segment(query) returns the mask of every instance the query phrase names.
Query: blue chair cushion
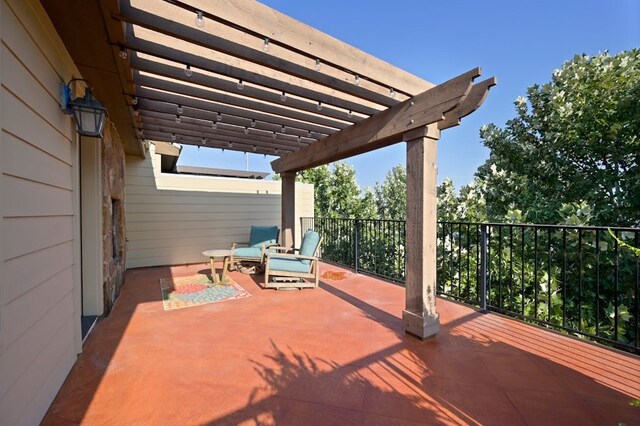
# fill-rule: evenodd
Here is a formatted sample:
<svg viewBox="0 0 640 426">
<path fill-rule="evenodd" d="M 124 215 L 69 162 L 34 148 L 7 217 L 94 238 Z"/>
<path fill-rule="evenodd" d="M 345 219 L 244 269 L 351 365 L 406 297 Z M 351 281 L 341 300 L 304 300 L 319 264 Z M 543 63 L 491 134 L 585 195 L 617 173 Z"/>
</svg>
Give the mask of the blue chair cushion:
<svg viewBox="0 0 640 426">
<path fill-rule="evenodd" d="M 261 254 L 261 248 L 253 247 L 243 247 L 239 248 L 234 249 L 234 256 L 236 257 L 253 258 L 260 258 Z"/>
<path fill-rule="evenodd" d="M 250 232 L 249 247 L 256 247 L 260 248 L 264 244 L 273 244 L 277 243 L 278 231 L 278 226 L 252 226 Z"/>
<path fill-rule="evenodd" d="M 314 256 L 315 253 L 320 240 L 320 236 L 317 232 L 312 230 L 308 230 L 305 234 L 300 249 L 300 254 L 306 256 Z M 302 262 L 308 265 L 311 261 L 307 259 L 303 259 Z"/>
<path fill-rule="evenodd" d="M 309 273 L 310 269 L 310 265 L 302 262 L 302 260 L 295 259 L 275 258 L 271 258 L 269 262 L 269 269 L 272 271 L 299 272 L 304 273 Z"/>
</svg>

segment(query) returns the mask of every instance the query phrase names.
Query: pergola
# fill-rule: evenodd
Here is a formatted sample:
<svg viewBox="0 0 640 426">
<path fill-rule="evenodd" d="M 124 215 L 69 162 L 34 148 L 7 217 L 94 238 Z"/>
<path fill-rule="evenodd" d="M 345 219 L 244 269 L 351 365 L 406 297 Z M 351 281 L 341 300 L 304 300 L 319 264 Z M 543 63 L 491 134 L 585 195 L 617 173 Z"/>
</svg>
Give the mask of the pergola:
<svg viewBox="0 0 640 426">
<path fill-rule="evenodd" d="M 492 78 L 473 84 L 482 71 L 476 68 L 439 85 L 433 84 L 344 43 L 259 3 L 247 0 L 105 0 L 100 3 L 100 12 L 105 24 L 108 47 L 115 61 L 103 66 L 117 69 L 119 90 L 113 95 L 115 79 L 100 75 L 87 64 L 86 73 L 101 81 L 106 104 L 117 127 L 127 129 L 122 136 L 129 153 L 135 153 L 146 139 L 279 156 L 271 165 L 282 177 L 282 244 L 293 246 L 295 208 L 294 187 L 296 172 L 405 141 L 407 145 L 407 242 L 406 307 L 403 316 L 406 331 L 423 339 L 434 335 L 440 325 L 435 307 L 436 253 L 436 149 L 440 131 L 460 124 L 460 119 L 479 108 L 496 79 Z M 69 21 L 60 6 L 45 2 L 50 14 Z M 95 80 L 96 96 L 100 99 L 100 84 Z M 84 48 L 85 62 L 93 55 Z"/>
</svg>

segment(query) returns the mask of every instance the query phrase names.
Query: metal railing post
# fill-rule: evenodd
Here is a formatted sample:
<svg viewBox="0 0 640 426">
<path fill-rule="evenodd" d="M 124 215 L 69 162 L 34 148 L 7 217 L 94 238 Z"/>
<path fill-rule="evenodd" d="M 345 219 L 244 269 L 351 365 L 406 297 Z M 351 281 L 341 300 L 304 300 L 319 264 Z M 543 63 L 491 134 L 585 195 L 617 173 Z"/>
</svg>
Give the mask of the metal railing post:
<svg viewBox="0 0 640 426">
<path fill-rule="evenodd" d="M 358 269 L 359 243 L 359 221 L 357 218 L 354 223 L 354 267 L 356 275 L 358 273 Z"/>
<path fill-rule="evenodd" d="M 483 224 L 481 227 L 481 251 L 480 292 L 479 296 L 480 298 L 480 312 L 487 312 L 487 225 Z"/>
</svg>

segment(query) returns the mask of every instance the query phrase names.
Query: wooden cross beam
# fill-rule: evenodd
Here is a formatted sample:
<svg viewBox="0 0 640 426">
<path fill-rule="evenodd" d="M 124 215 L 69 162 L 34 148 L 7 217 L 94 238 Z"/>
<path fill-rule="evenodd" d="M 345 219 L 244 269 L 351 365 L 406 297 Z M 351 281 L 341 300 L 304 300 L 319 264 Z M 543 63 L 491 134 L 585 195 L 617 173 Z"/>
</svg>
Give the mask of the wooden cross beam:
<svg viewBox="0 0 640 426">
<path fill-rule="evenodd" d="M 395 105 L 398 101 L 387 96 L 349 82 L 326 74 L 285 59 L 280 58 L 263 51 L 249 48 L 241 44 L 227 39 L 218 35 L 209 33 L 175 21 L 170 17 L 166 17 L 146 12 L 144 9 L 134 7 L 122 1 L 119 15 L 111 15 L 116 19 L 195 44 L 269 68 L 277 70 L 286 69 L 288 74 L 308 80 L 386 106 Z M 140 1 L 140 6 L 147 8 L 151 6 L 151 2 L 157 2 L 157 0 L 146 0 L 150 3 Z"/>
<path fill-rule="evenodd" d="M 485 100 L 490 88 L 497 84 L 497 80 L 494 76 L 488 79 L 476 84 L 472 87 L 470 92 L 464 99 L 459 106 L 445 115 L 445 119 L 438 122 L 438 129 L 442 130 L 459 125 L 462 118 L 470 114 L 479 108 Z"/>
<path fill-rule="evenodd" d="M 444 120 L 448 113 L 452 116 L 450 123 L 476 109 L 485 97 L 480 95 L 489 89 L 495 82 L 492 78 L 480 84 L 479 88 L 473 91 L 473 80 L 481 74 L 480 67 L 463 74 L 364 120 L 297 151 L 271 162 L 273 170 L 278 173 L 302 170 L 339 160 L 397 143 L 403 141 L 403 133 Z M 465 105 L 464 100 L 473 92 L 473 101 Z M 453 110 L 464 106 L 460 113 L 453 113 Z"/>
<path fill-rule="evenodd" d="M 244 117 L 248 126 L 252 119 L 299 129 L 307 129 L 312 132 L 323 134 L 329 134 L 335 132 L 335 129 L 319 126 L 313 123 L 309 123 L 277 116 L 261 112 L 236 108 L 224 104 L 207 101 L 191 97 L 151 89 L 144 87 L 136 89 L 136 95 L 140 100 L 137 105 L 141 106 L 140 101 L 145 100 L 157 101 L 172 104 L 186 106 L 216 114 L 223 114 L 227 116 Z"/>
</svg>

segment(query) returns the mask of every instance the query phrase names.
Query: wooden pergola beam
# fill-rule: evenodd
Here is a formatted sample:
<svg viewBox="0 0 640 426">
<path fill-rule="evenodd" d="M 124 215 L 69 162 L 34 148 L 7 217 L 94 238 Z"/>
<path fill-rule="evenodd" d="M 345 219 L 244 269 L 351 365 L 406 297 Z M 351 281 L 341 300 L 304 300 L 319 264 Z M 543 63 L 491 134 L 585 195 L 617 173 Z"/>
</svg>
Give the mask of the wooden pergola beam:
<svg viewBox="0 0 640 426">
<path fill-rule="evenodd" d="M 480 68 L 476 68 L 448 81 L 371 117 L 323 139 L 307 147 L 276 160 L 271 163 L 274 171 L 278 173 L 289 171 L 298 171 L 346 158 L 396 143 L 401 142 L 405 132 L 443 120 L 446 113 L 459 106 L 469 93 L 473 85 L 473 80 L 481 74 Z"/>
<path fill-rule="evenodd" d="M 239 109 L 224 105 L 193 98 L 146 88 L 138 88 L 135 93 L 139 99 L 145 104 L 145 99 L 167 103 L 177 105 L 187 106 L 209 112 L 211 114 L 224 114 L 224 116 L 231 116 L 240 117 L 246 119 L 248 125 L 251 119 L 282 125 L 293 128 L 306 129 L 315 133 L 324 135 L 335 133 L 335 129 L 319 126 L 312 123 L 307 123 L 255 111 Z"/>
<path fill-rule="evenodd" d="M 331 105 L 367 115 L 371 111 L 370 107 L 364 108 L 361 103 L 339 97 L 337 92 L 329 89 L 322 91 L 286 81 L 267 74 L 254 72 L 212 59 L 196 55 L 151 41 L 129 36 L 123 46 L 128 49 L 169 61 L 184 64 L 210 72 L 275 90 L 279 93 L 283 92 L 291 94 L 317 102 L 321 101 L 323 105 Z M 275 75 L 278 73 L 270 73 Z"/>
<path fill-rule="evenodd" d="M 293 152 L 293 148 L 289 146 L 262 142 L 244 138 L 238 138 L 216 135 L 209 135 L 197 132 L 186 130 L 175 131 L 160 126 L 150 125 L 145 134 L 149 137 L 155 134 L 162 134 L 170 138 L 175 134 L 177 143 L 186 140 L 183 138 L 190 138 L 194 145 L 205 145 L 209 141 L 214 141 L 223 142 L 228 145 L 220 148 L 228 149 L 230 144 L 237 147 L 244 147 L 245 152 L 259 152 L 273 155 L 277 149 L 279 155 L 281 155 Z M 256 151 L 253 150 L 255 146 Z M 203 138 L 205 143 L 203 144 Z"/>
<path fill-rule="evenodd" d="M 277 134 L 277 138 L 275 139 L 268 135 L 250 128 L 250 133 L 246 134 L 242 130 L 238 129 L 233 130 L 219 128 L 213 129 L 209 126 L 205 126 L 187 122 L 176 123 L 174 120 L 169 120 L 143 116 L 142 121 L 145 129 L 158 128 L 164 131 L 187 134 L 183 132 L 194 132 L 193 136 L 210 137 L 225 140 L 233 140 L 250 143 L 255 142 L 260 142 L 264 144 L 270 144 L 278 148 L 292 150 L 297 150 L 308 145 L 302 142 L 298 142 L 294 139 L 284 139 L 284 135 Z"/>
<path fill-rule="evenodd" d="M 349 124 L 342 121 L 338 121 L 330 118 L 309 114 L 299 110 L 286 108 L 271 104 L 267 104 L 249 99 L 232 96 L 225 93 L 216 92 L 197 87 L 157 78 L 147 75 L 141 75 L 135 70 L 133 79 L 136 85 L 147 87 L 203 100 L 239 107 L 246 110 L 252 110 L 258 112 L 263 112 L 274 115 L 317 124 L 336 129 L 347 128 Z"/>
<path fill-rule="evenodd" d="M 324 106 L 321 111 L 317 111 L 317 103 L 293 97 L 286 93 L 286 100 L 282 101 L 280 93 L 246 85 L 243 90 L 237 89 L 237 82 L 214 77 L 194 70 L 191 76 L 187 77 L 184 73 L 184 69 L 174 66 L 141 58 L 134 54 L 131 58 L 130 65 L 132 69 L 169 78 L 191 84 L 196 84 L 205 87 L 211 87 L 221 91 L 274 104 L 309 112 L 319 115 L 350 122 L 358 122 L 365 118 L 354 114 L 350 114 L 346 111 L 328 106 Z M 379 111 L 371 108 L 361 108 L 371 115 Z"/>
<path fill-rule="evenodd" d="M 168 119 L 175 118 L 176 105 L 140 98 L 137 107 L 140 117 L 152 117 Z M 211 124 L 216 118 L 214 113 L 185 106 L 183 106 L 183 120 L 195 120 L 199 121 L 201 125 L 211 126 Z M 223 122 L 217 122 L 217 127 L 226 128 L 230 126 L 253 127 L 250 120 L 243 118 L 229 115 L 225 117 Z M 287 134 L 301 137 L 306 144 L 317 141 L 314 137 L 309 136 L 309 130 L 293 128 L 288 127 Z M 255 128 L 261 130 L 269 132 L 281 132 L 281 127 L 282 126 L 255 120 Z"/>
<path fill-rule="evenodd" d="M 287 150 L 284 149 L 280 150 L 280 154 L 275 154 L 274 150 L 271 146 L 242 142 L 233 142 L 229 147 L 229 141 L 217 139 L 207 139 L 206 143 L 202 144 L 202 138 L 197 136 L 177 134 L 175 140 L 171 137 L 172 133 L 165 132 L 154 130 L 145 131 L 145 137 L 150 140 L 155 140 L 173 143 L 178 143 L 204 147 L 221 149 L 274 156 L 286 154 Z M 256 146 L 256 151 L 253 151 L 253 146 Z"/>
<path fill-rule="evenodd" d="M 442 130 L 459 125 L 462 118 L 470 114 L 479 108 L 487 97 L 490 88 L 497 84 L 497 78 L 493 77 L 476 84 L 472 87 L 470 92 L 461 103 L 458 107 L 446 114 L 444 120 L 438 122 L 438 128 Z"/>
<path fill-rule="evenodd" d="M 184 40 L 190 43 L 221 52 L 267 68 L 278 70 L 286 69 L 288 74 L 328 87 L 386 106 L 396 105 L 399 101 L 390 97 L 359 86 L 351 82 L 342 80 L 296 63 L 279 58 L 260 50 L 252 49 L 219 36 L 202 31 L 192 26 L 188 26 L 164 17 L 152 14 L 123 2 L 119 14 L 112 16 L 116 19 L 176 38 Z M 145 2 L 141 0 L 140 5 L 144 6 Z"/>
<path fill-rule="evenodd" d="M 429 89 L 435 85 L 408 72 L 354 47 L 258 2 L 243 0 L 183 0 L 179 3 L 186 3 L 194 9 L 209 12 L 219 18 L 219 21 L 240 28 L 250 29 L 253 33 L 262 37 L 269 37 L 273 44 L 304 53 L 313 59 L 318 58 L 325 64 L 330 64 L 357 74 L 388 88 L 393 88 L 399 92 L 416 95 Z"/>
</svg>

